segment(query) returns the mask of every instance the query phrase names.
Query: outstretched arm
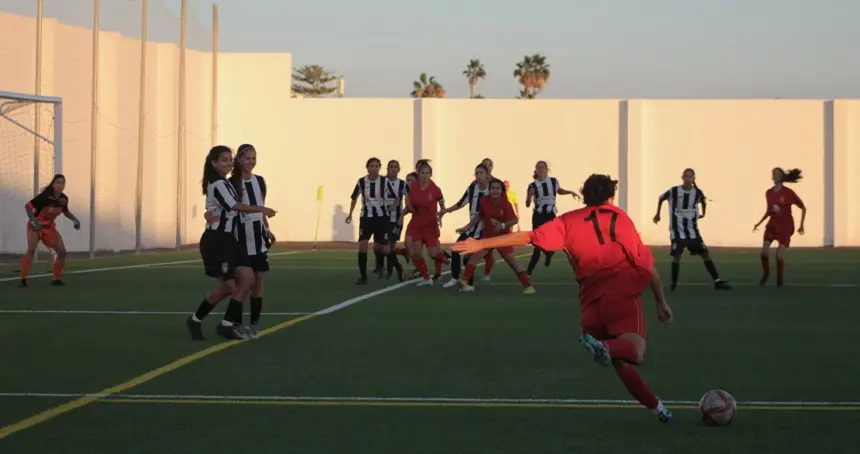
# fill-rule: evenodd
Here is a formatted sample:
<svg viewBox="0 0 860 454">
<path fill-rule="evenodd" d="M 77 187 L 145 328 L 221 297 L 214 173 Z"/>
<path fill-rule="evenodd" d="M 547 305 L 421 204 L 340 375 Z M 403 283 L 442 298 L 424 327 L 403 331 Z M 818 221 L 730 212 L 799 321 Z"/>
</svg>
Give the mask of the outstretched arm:
<svg viewBox="0 0 860 454">
<path fill-rule="evenodd" d="M 455 243 L 452 247 L 452 250 L 464 254 L 471 254 L 485 249 L 489 249 L 507 247 L 515 247 L 527 245 L 531 242 L 531 232 L 526 231 L 507 234 L 495 237 L 480 239 L 468 238 L 464 241 Z"/>
</svg>

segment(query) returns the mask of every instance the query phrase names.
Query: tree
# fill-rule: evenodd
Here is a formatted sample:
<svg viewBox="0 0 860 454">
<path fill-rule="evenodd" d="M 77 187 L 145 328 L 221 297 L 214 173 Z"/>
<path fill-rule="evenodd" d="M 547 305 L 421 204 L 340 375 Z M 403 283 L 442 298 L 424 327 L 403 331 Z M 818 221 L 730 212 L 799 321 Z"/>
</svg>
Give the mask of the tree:
<svg viewBox="0 0 860 454">
<path fill-rule="evenodd" d="M 337 86 L 331 82 L 337 82 L 337 76 L 325 70 L 322 66 L 316 65 L 306 65 L 299 68 L 293 68 L 293 78 L 292 91 L 296 94 L 306 97 L 319 97 L 331 94 L 337 90 Z"/>
<path fill-rule="evenodd" d="M 483 64 L 477 59 L 471 59 L 463 73 L 466 77 L 469 85 L 470 93 L 470 98 L 475 99 L 484 97 L 475 94 L 475 89 L 479 81 L 485 78 L 487 73 L 486 72 Z"/>
<path fill-rule="evenodd" d="M 411 93 L 412 98 L 444 98 L 446 93 L 445 89 L 443 87 L 435 78 L 435 76 L 430 76 L 428 77 L 426 73 L 421 73 L 418 81 L 414 81 L 413 84 L 414 89 Z"/>
<path fill-rule="evenodd" d="M 524 57 L 523 61 L 516 64 L 516 68 L 513 75 L 523 87 L 520 98 L 531 99 L 536 97 L 548 83 L 550 78 L 550 65 L 546 63 L 546 57 L 538 54 Z"/>
</svg>

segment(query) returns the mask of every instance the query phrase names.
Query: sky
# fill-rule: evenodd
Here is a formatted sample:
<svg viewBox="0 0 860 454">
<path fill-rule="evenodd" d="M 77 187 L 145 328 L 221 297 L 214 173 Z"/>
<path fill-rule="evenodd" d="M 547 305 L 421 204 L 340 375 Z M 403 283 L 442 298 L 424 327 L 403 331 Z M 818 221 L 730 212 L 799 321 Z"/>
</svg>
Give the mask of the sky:
<svg viewBox="0 0 860 454">
<path fill-rule="evenodd" d="M 295 66 L 317 63 L 345 78 L 346 97 L 407 97 L 421 72 L 437 77 L 451 97 L 468 97 L 468 85 L 462 73 L 470 59 L 481 59 L 489 75 L 479 84 L 478 92 L 488 98 L 514 98 L 520 91 L 512 71 L 525 54 L 542 53 L 552 68 L 551 80 L 540 98 L 860 98 L 860 0 L 532 0 L 527 2 L 507 0 L 330 0 L 318 1 L 272 0 L 220 0 L 220 50 L 224 52 L 290 52 Z M 211 0 L 189 0 L 195 12 L 195 42 L 207 45 L 205 30 L 211 23 Z M 150 0 L 150 8 L 178 13 L 181 0 Z M 112 16 L 118 24 L 122 8 L 140 9 L 136 0 L 102 0 L 102 4 L 121 4 Z M 0 0 L 0 10 L 8 10 L 36 0 Z M 45 0 L 46 4 L 68 2 L 90 5 L 92 0 Z M 91 8 L 84 17 L 91 24 Z M 163 27 L 173 30 L 168 19 Z"/>
</svg>

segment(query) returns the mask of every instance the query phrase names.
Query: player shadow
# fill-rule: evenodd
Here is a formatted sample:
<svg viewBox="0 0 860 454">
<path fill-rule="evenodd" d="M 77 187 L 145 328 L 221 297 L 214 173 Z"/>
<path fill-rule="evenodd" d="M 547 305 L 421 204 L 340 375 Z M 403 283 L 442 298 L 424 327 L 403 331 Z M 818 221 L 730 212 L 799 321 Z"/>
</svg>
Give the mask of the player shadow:
<svg viewBox="0 0 860 454">
<path fill-rule="evenodd" d="M 347 214 L 344 210 L 343 205 L 336 205 L 334 209 L 332 229 L 332 241 L 339 242 L 356 242 L 355 226 L 355 222 L 357 222 L 357 218 L 353 219 L 353 223 L 347 225 L 345 222 Z"/>
</svg>

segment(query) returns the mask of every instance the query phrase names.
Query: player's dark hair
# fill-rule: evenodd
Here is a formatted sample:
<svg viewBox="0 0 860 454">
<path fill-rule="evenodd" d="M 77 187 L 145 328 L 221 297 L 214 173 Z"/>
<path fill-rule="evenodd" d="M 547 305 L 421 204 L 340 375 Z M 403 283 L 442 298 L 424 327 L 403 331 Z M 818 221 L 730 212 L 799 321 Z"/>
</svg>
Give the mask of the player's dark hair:
<svg viewBox="0 0 860 454">
<path fill-rule="evenodd" d="M 543 160 L 541 160 L 536 163 L 535 167 L 540 166 L 538 165 L 542 164 L 547 167 L 547 172 L 549 172 L 549 167 L 547 162 Z M 537 171 L 536 170 L 533 174 L 533 179 L 537 180 L 538 176 Z"/>
<path fill-rule="evenodd" d="M 375 162 L 381 166 L 381 160 L 375 157 L 370 157 L 366 162 L 366 163 L 365 167 L 367 168 L 374 162 Z"/>
<path fill-rule="evenodd" d="M 229 180 L 233 186 L 237 194 L 237 200 L 241 200 L 244 194 L 243 173 L 240 157 L 247 151 L 256 151 L 253 145 L 249 144 L 243 144 L 238 147 L 236 154 L 232 171 Z"/>
<path fill-rule="evenodd" d="M 779 170 L 782 175 L 781 182 L 786 183 L 794 183 L 799 182 L 803 178 L 801 169 L 797 168 L 791 169 L 787 171 L 781 168 L 777 168 L 773 170 Z"/>
<path fill-rule="evenodd" d="M 417 179 L 418 179 L 418 173 L 416 172 L 410 172 L 410 173 L 406 175 L 406 179 L 410 178 L 411 177 Z"/>
<path fill-rule="evenodd" d="M 42 189 L 39 194 L 39 196 L 46 195 L 50 195 L 51 192 L 53 192 L 53 185 L 57 180 L 62 178 L 64 180 L 66 179 L 64 175 L 62 174 L 55 174 L 49 184 Z"/>
<path fill-rule="evenodd" d="M 421 159 L 417 161 L 416 160 L 415 168 L 416 172 L 420 171 L 421 166 L 426 165 L 430 165 L 428 164 L 432 161 L 429 159 Z"/>
<path fill-rule="evenodd" d="M 419 166 L 417 170 L 416 175 L 420 174 L 421 171 L 425 168 L 427 168 L 429 171 L 431 177 L 433 173 L 432 167 L 426 161 Z"/>
<path fill-rule="evenodd" d="M 605 204 L 616 195 L 618 180 L 613 180 L 609 175 L 593 174 L 587 178 L 582 187 L 581 191 L 584 203 L 588 206 L 597 206 Z"/>
<path fill-rule="evenodd" d="M 217 145 L 219 146 L 212 147 L 208 153 L 204 163 L 202 182 L 202 194 L 206 195 L 208 184 L 221 178 L 221 176 L 212 163 L 218 160 L 221 154 L 226 152 L 232 154 L 232 150 L 228 147 L 223 145 Z"/>
<path fill-rule="evenodd" d="M 489 175 L 489 171 L 486 165 L 482 164 L 478 164 L 475 169 L 477 171 L 478 169 L 482 169 L 483 170 Z"/>
</svg>

